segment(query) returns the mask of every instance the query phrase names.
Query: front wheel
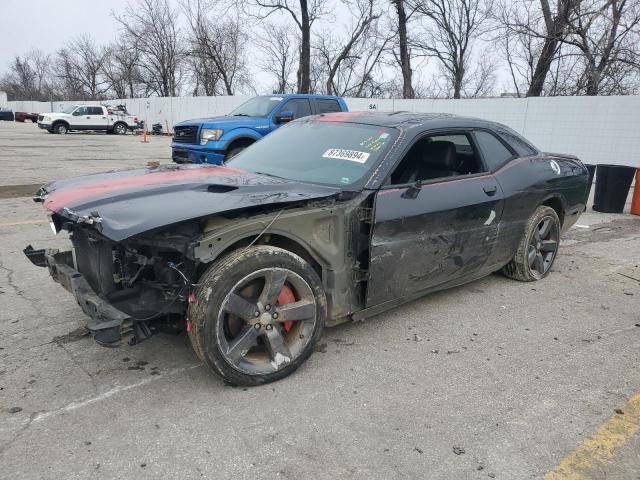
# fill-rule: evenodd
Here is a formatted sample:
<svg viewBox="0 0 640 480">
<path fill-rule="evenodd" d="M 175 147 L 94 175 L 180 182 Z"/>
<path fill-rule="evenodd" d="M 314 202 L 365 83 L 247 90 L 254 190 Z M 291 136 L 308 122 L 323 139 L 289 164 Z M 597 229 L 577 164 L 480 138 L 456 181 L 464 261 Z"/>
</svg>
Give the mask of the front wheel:
<svg viewBox="0 0 640 480">
<path fill-rule="evenodd" d="M 237 250 L 212 265 L 201 278 L 195 293 L 196 303 L 190 305 L 189 318 L 191 325 L 190 337 L 195 351 L 205 363 L 226 381 L 235 385 L 253 386 L 278 380 L 294 372 L 312 353 L 322 333 L 327 316 L 326 297 L 320 278 L 311 266 L 300 257 L 286 250 L 270 246 L 255 246 Z"/>
<path fill-rule="evenodd" d="M 229 160 L 237 155 L 247 147 L 235 147 L 227 152 L 225 156 L 225 162 Z"/>
<path fill-rule="evenodd" d="M 507 277 L 520 281 L 533 281 L 542 279 L 549 274 L 557 254 L 560 238 L 560 223 L 559 218 L 555 210 L 547 206 L 539 206 L 534 213 L 528 220 L 524 235 L 519 244 L 515 257 L 502 270 Z"/>
<path fill-rule="evenodd" d="M 65 134 L 68 132 L 68 128 L 66 124 L 62 123 L 59 123 L 53 126 L 53 131 L 57 134 Z"/>
</svg>

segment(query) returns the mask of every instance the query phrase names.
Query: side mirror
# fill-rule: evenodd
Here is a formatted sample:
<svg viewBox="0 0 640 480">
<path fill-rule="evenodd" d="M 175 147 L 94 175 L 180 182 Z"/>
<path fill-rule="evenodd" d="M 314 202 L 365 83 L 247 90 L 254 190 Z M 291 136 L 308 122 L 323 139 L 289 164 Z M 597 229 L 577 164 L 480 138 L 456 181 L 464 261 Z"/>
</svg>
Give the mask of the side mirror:
<svg viewBox="0 0 640 480">
<path fill-rule="evenodd" d="M 71 114 L 74 116 L 80 116 L 81 114 L 82 113 L 78 110 L 76 110 Z"/>
<path fill-rule="evenodd" d="M 410 185 L 405 192 L 402 193 L 401 197 L 403 198 L 410 199 L 416 199 L 421 190 L 422 184 L 422 180 L 417 180 L 417 181 Z"/>
<path fill-rule="evenodd" d="M 274 119 L 275 123 L 286 123 L 292 121 L 294 118 L 294 113 L 291 111 L 283 111 L 279 113 L 281 114 L 276 115 Z"/>
</svg>

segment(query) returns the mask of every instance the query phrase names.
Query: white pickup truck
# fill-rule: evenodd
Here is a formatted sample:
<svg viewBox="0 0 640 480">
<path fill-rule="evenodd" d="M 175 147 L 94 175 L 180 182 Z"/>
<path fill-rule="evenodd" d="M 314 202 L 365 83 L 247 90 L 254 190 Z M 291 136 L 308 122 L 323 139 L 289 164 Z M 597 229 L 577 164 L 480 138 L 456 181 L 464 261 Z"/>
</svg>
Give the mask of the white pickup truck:
<svg viewBox="0 0 640 480">
<path fill-rule="evenodd" d="M 113 110 L 109 107 L 96 105 L 74 105 L 58 113 L 46 113 L 38 115 L 38 125 L 40 129 L 45 129 L 51 133 L 65 134 L 70 131 L 79 130 L 107 131 L 107 133 L 120 134 L 125 134 L 128 130 L 132 130 L 138 127 L 138 119 L 121 110 Z"/>
</svg>

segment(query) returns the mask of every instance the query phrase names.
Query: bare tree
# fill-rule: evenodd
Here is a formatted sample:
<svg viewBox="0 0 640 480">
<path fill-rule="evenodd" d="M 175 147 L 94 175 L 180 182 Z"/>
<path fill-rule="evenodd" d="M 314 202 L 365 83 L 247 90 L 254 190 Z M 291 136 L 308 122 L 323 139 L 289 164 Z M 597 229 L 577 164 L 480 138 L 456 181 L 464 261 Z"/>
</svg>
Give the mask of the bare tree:
<svg viewBox="0 0 640 480">
<path fill-rule="evenodd" d="M 62 83 L 65 92 L 68 97 L 94 100 L 103 98 L 108 89 L 108 84 L 102 73 L 107 53 L 103 47 L 98 47 L 88 35 L 82 35 L 69 42 L 56 53 L 55 68 L 55 73 Z"/>
<path fill-rule="evenodd" d="M 569 34 L 563 42 L 576 48 L 580 54 L 583 66 L 582 75 L 578 81 L 577 90 L 587 95 L 625 93 L 625 78 L 640 69 L 640 53 L 637 34 L 640 23 L 640 5 L 636 2 L 625 0 L 584 0 L 572 5 L 571 19 Z"/>
<path fill-rule="evenodd" d="M 537 0 L 533 2 L 526 0 L 511 0 L 501 2 L 495 10 L 501 34 L 500 39 L 510 71 L 516 93 L 526 92 L 526 96 L 539 96 L 543 94 L 547 78 L 554 62 L 557 62 L 559 49 L 567 34 L 572 6 L 582 0 L 557 0 L 555 5 L 548 0 Z M 554 66 L 557 74 L 558 65 Z"/>
<path fill-rule="evenodd" d="M 181 84 L 181 69 L 184 54 L 182 40 L 182 35 L 178 25 L 178 12 L 170 7 L 168 0 L 136 0 L 128 4 L 123 14 L 115 17 L 122 27 L 130 43 L 135 44 L 139 55 L 139 67 L 142 81 L 145 85 L 147 92 L 163 96 L 176 96 L 179 92 Z"/>
<path fill-rule="evenodd" d="M 109 85 L 110 90 L 112 91 L 116 98 L 134 98 L 139 96 L 138 86 L 141 81 L 141 76 L 139 70 L 139 56 L 135 44 L 131 44 L 125 39 L 121 39 L 107 47 L 105 61 L 103 67 L 103 73 Z"/>
<path fill-rule="evenodd" d="M 402 98 L 410 99 L 415 97 L 415 93 L 412 82 L 411 56 L 409 49 L 409 43 L 407 31 L 407 27 L 409 19 L 405 9 L 405 0 L 391 0 L 394 7 L 397 19 L 398 43 L 398 53 L 396 57 L 401 71 L 403 83 L 402 90 Z"/>
<path fill-rule="evenodd" d="M 51 57 L 36 49 L 31 51 L 22 57 L 16 55 L 9 66 L 9 72 L 0 79 L 0 89 L 5 90 L 11 99 L 48 100 L 52 95 L 51 68 Z"/>
<path fill-rule="evenodd" d="M 436 59 L 442 68 L 452 92 L 453 98 L 460 98 L 465 81 L 465 76 L 469 75 L 471 71 L 470 65 L 473 45 L 487 26 L 488 10 L 481 0 L 412 0 L 418 16 L 417 23 L 420 31 L 412 42 L 421 51 L 424 56 Z"/>
<path fill-rule="evenodd" d="M 337 88 L 336 79 L 340 70 L 346 70 L 349 76 L 353 74 L 356 66 L 366 48 L 371 42 L 370 34 L 375 26 L 375 22 L 381 17 L 382 13 L 377 7 L 375 0 L 342 0 L 352 13 L 353 17 L 351 25 L 346 29 L 347 34 L 343 39 L 333 33 L 326 31 L 320 36 L 317 48 L 322 59 L 326 66 L 327 73 L 326 84 L 326 91 L 327 95 L 343 94 L 350 82 L 346 81 L 342 89 Z"/>
<path fill-rule="evenodd" d="M 314 22 L 325 13 L 326 0 L 239 0 L 243 5 L 249 9 L 257 7 L 258 11 L 256 15 L 261 21 L 276 13 L 282 13 L 289 16 L 294 22 L 300 33 L 300 40 L 299 65 L 297 75 L 298 93 L 311 93 L 311 29 Z"/>
<path fill-rule="evenodd" d="M 255 40 L 262 53 L 263 57 L 258 63 L 259 67 L 264 71 L 276 78 L 276 85 L 272 92 L 276 93 L 287 93 L 293 91 L 296 83 L 291 80 L 295 73 L 295 64 L 298 60 L 298 49 L 292 40 L 288 28 L 281 25 L 267 23 L 263 28 L 263 36 Z"/>
<path fill-rule="evenodd" d="M 239 18 L 226 15 L 227 19 L 222 23 L 212 14 L 216 13 L 216 3 L 205 0 L 189 0 L 184 3 L 185 11 L 190 28 L 190 51 L 200 63 L 200 76 L 204 83 L 207 94 L 219 94 L 234 95 L 236 87 L 250 86 L 245 50 L 248 40 L 247 36 L 242 28 Z"/>
</svg>

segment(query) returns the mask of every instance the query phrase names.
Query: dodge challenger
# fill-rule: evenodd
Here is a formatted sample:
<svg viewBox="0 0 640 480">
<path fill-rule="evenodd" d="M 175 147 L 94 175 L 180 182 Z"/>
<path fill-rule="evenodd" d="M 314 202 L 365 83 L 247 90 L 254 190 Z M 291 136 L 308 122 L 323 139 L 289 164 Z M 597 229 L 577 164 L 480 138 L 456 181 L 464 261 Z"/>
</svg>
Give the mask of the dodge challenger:
<svg viewBox="0 0 640 480">
<path fill-rule="evenodd" d="M 551 271 L 562 234 L 574 224 L 586 206 L 588 171 L 576 157 L 542 152 L 508 127 L 487 121 L 444 114 L 382 113 L 327 113 L 293 121 L 222 165 L 180 165 L 152 166 L 58 181 L 42 186 L 34 199 L 47 209 L 54 232 L 68 231 L 72 246 L 69 251 L 24 249 L 33 264 L 47 268 L 52 278 L 73 294 L 87 317 L 87 326 L 99 344 L 114 346 L 128 338 L 130 344 L 146 339 L 166 321 L 186 329 L 196 353 L 215 373 L 234 385 L 255 385 L 278 380 L 295 371 L 311 354 L 325 327 L 369 317 L 425 294 L 470 282 L 497 271 L 523 282 L 542 280 Z"/>
</svg>

